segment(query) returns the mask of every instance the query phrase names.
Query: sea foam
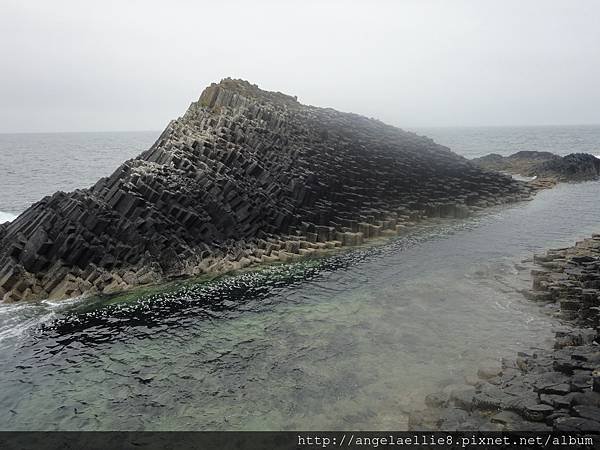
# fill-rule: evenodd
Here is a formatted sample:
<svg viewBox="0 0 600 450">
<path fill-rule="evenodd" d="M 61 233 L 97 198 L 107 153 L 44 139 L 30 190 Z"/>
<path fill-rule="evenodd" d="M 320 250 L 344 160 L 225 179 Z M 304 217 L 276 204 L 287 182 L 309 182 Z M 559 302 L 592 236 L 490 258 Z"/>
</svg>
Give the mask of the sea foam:
<svg viewBox="0 0 600 450">
<path fill-rule="evenodd" d="M 17 216 L 11 213 L 0 211 L 0 223 L 9 222 L 15 219 Z"/>
</svg>

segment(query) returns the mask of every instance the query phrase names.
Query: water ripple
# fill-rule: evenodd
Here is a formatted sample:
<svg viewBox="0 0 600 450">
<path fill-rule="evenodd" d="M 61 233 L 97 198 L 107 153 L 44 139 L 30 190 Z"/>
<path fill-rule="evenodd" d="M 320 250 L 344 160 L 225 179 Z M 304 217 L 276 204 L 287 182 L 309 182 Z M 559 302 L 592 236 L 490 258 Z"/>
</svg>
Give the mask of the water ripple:
<svg viewBox="0 0 600 450">
<path fill-rule="evenodd" d="M 0 418 L 0 429 L 215 429 L 295 429 L 405 427 L 405 414 L 421 404 L 425 394 L 475 371 L 481 360 L 512 355 L 525 347 L 550 345 L 555 320 L 543 308 L 525 300 L 518 291 L 528 285 L 531 252 L 567 244 L 594 231 L 600 218 L 596 199 L 600 184 L 565 185 L 538 195 L 535 201 L 503 208 L 467 221 L 442 221 L 377 246 L 353 249 L 334 255 L 234 274 L 203 282 L 186 281 L 143 293 L 108 298 L 0 306 L 0 400 L 8 412 Z"/>
</svg>

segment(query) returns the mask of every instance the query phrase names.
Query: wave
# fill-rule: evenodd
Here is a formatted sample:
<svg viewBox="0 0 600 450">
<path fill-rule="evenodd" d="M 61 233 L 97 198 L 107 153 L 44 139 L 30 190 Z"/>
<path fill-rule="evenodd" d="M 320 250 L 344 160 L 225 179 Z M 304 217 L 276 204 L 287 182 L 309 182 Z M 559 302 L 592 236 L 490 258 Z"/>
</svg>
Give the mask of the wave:
<svg viewBox="0 0 600 450">
<path fill-rule="evenodd" d="M 9 222 L 13 220 L 18 216 L 16 215 L 11 213 L 0 211 L 0 223 Z"/>
<path fill-rule="evenodd" d="M 63 313 L 68 311 L 74 306 L 87 300 L 82 296 L 58 301 L 43 300 L 39 302 L 7 303 L 0 304 L 0 349 L 6 345 L 6 341 L 12 340 L 15 345 L 25 337 L 29 335 L 44 324 L 49 324 Z"/>
<path fill-rule="evenodd" d="M 536 177 L 538 176 L 529 177 L 516 174 L 508 174 L 512 176 L 512 178 L 518 181 L 523 181 L 528 182 L 533 181 L 538 178 Z"/>
</svg>

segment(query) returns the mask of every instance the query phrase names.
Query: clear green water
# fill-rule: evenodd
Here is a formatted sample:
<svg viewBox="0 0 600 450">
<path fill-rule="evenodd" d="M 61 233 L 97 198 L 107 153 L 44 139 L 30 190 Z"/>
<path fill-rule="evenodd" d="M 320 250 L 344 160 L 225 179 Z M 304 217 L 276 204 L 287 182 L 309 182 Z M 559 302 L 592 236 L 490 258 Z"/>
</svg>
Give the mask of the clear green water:
<svg viewBox="0 0 600 450">
<path fill-rule="evenodd" d="M 539 194 L 534 201 L 499 209 L 468 221 L 444 221 L 375 247 L 356 249 L 319 259 L 228 276 L 205 283 L 186 283 L 163 291 L 116 299 L 0 306 L 0 429 L 91 430 L 171 430 L 400 429 L 406 427 L 408 413 L 421 406 L 426 394 L 446 384 L 460 382 L 486 360 L 513 357 L 517 351 L 550 344 L 553 328 L 560 325 L 545 307 L 526 301 L 518 291 L 529 286 L 527 257 L 548 247 L 566 245 L 599 229 L 600 209 L 597 201 L 600 183 L 561 186 Z"/>
</svg>

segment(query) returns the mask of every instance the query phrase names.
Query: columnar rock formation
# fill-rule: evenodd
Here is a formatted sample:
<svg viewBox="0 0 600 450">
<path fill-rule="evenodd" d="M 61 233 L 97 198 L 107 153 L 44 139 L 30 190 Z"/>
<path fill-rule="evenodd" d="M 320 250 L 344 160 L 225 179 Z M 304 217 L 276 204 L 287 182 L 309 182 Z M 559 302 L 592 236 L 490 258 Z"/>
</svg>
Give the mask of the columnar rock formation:
<svg viewBox="0 0 600 450">
<path fill-rule="evenodd" d="M 364 238 L 400 231 L 407 222 L 421 216 L 466 215 L 471 209 L 524 198 L 530 194 L 526 187 L 504 175 L 484 171 L 431 140 L 358 115 L 304 105 L 288 95 L 264 91 L 242 80 L 226 79 L 207 88 L 180 119 L 172 121 L 150 149 L 119 167 L 110 177 L 100 179 L 93 187 L 69 193 L 60 192 L 40 200 L 11 223 L 0 225 L 0 297 L 9 302 L 23 299 L 60 298 L 92 293 L 107 293 L 172 277 L 221 272 L 263 261 L 284 260 L 326 247 L 360 243 Z"/>
</svg>

